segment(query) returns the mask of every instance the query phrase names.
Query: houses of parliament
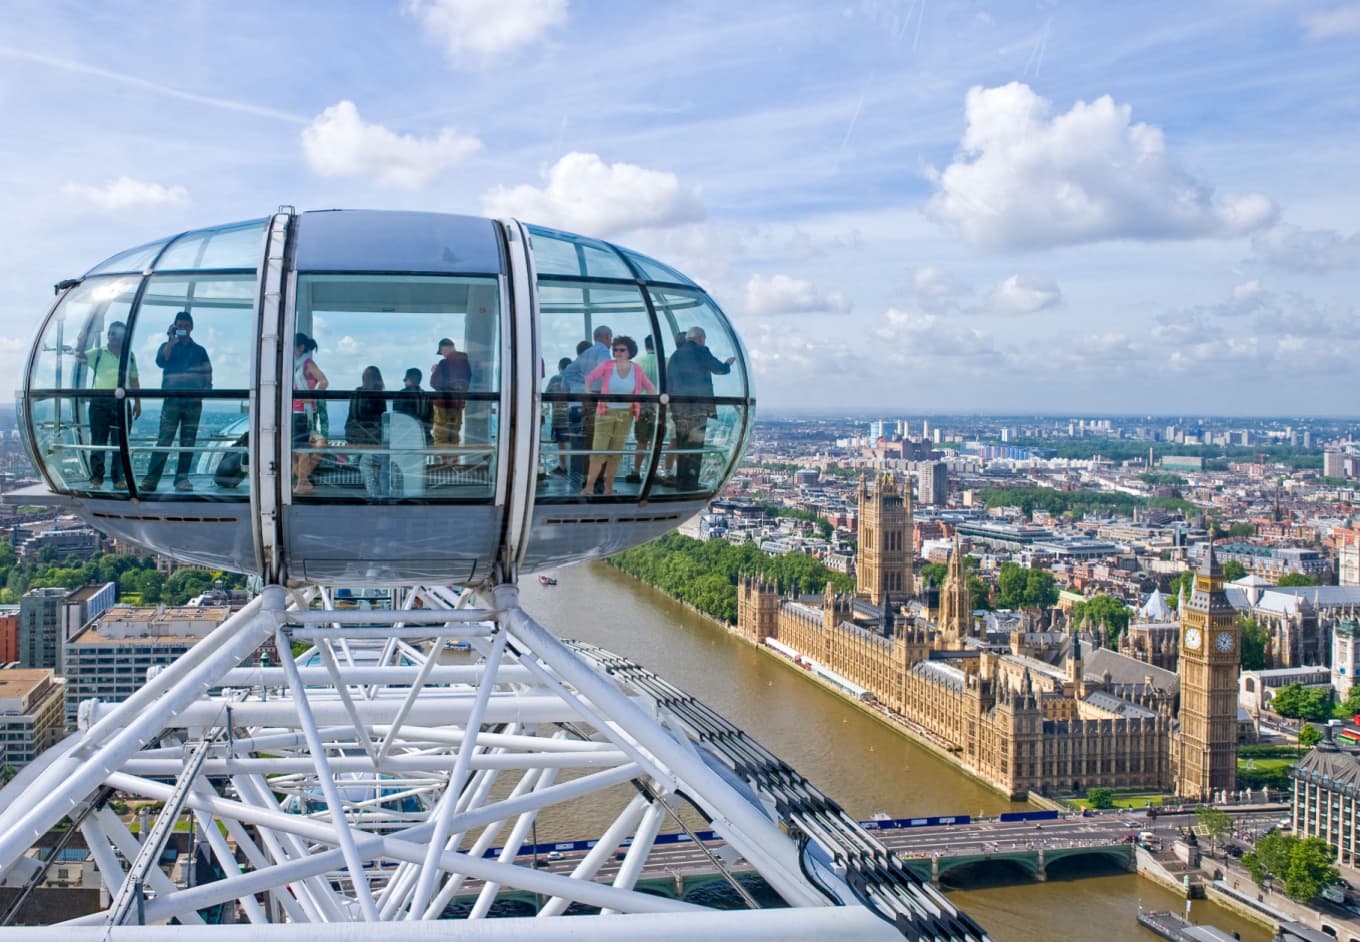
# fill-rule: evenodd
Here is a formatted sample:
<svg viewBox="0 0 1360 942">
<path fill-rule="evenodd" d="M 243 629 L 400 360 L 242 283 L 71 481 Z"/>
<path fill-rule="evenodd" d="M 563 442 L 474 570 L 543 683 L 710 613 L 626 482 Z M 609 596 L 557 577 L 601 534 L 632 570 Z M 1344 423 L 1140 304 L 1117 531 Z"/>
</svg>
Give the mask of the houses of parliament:
<svg viewBox="0 0 1360 942">
<path fill-rule="evenodd" d="M 1235 787 L 1240 632 L 1211 546 L 1181 607 L 1177 672 L 1171 672 L 1086 639 L 1058 613 L 1019 617 L 1006 629 L 987 628 L 974 618 L 962 552 L 956 543 L 937 605 L 931 608 L 915 598 L 911 485 L 886 472 L 871 482 L 862 477 L 858 486 L 859 534 L 856 592 L 848 595 L 795 596 L 764 580 L 746 578 L 738 586 L 738 630 L 754 644 L 770 639 L 868 691 L 881 705 L 953 756 L 968 771 L 1016 800 L 1037 793 L 1081 793 L 1092 786 L 1155 790 L 1203 800 Z"/>
</svg>

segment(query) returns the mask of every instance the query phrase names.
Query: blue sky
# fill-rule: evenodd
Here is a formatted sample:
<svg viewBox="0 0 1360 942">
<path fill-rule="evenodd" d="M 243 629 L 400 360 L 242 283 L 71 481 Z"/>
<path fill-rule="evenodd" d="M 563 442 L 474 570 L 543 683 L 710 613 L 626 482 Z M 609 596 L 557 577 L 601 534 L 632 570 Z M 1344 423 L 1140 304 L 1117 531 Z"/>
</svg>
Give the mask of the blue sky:
<svg viewBox="0 0 1360 942">
<path fill-rule="evenodd" d="M 844 407 L 898 414 L 957 410 L 1152 413 L 1355 414 L 1350 391 L 1360 350 L 1355 311 L 1360 290 L 1360 3 L 1213 2 L 1182 3 L 786 2 L 642 4 L 607 0 L 413 0 L 389 3 L 15 1 L 0 28 L 1 191 L 9 223 L 0 234 L 0 373 L 15 376 L 56 283 L 118 250 L 184 229 L 265 215 L 278 206 L 408 208 L 516 217 L 607 238 L 649 253 L 697 277 L 728 311 L 752 354 L 760 402 L 777 408 Z"/>
</svg>

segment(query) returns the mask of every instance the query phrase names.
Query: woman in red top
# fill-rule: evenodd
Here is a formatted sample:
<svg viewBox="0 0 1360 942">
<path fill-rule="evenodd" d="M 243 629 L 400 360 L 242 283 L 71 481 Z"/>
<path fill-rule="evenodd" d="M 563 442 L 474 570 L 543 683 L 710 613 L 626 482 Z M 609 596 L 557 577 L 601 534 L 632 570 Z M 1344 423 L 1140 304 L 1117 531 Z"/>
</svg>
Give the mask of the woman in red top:
<svg viewBox="0 0 1360 942">
<path fill-rule="evenodd" d="M 598 402 L 593 441 L 593 453 L 582 496 L 593 495 L 596 482 L 603 476 L 603 494 L 614 494 L 613 480 L 631 429 L 641 410 L 640 402 L 602 401 Z M 597 392 L 602 395 L 638 395 L 644 392 L 656 393 L 655 387 L 641 368 L 631 362 L 638 349 L 635 341 L 626 336 L 619 336 L 612 339 L 612 361 L 600 365 L 586 377 L 586 392 Z"/>
</svg>

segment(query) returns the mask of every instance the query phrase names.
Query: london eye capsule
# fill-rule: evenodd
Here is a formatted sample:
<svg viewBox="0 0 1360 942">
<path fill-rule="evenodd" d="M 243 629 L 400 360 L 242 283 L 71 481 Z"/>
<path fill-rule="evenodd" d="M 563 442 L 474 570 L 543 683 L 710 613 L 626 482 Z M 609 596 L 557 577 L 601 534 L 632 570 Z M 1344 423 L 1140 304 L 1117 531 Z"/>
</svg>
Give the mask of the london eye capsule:
<svg viewBox="0 0 1360 942">
<path fill-rule="evenodd" d="M 261 574 L 271 582 L 478 583 L 614 552 L 653 538 L 694 514 L 729 478 L 749 431 L 754 401 L 742 346 L 719 307 L 694 281 L 662 263 L 606 242 L 513 221 L 417 212 L 337 211 L 295 213 L 286 207 L 271 217 L 186 233 L 121 252 L 61 286 L 27 361 L 20 396 L 22 433 L 43 483 L 10 499 L 65 506 L 107 534 L 201 565 Z"/>
</svg>

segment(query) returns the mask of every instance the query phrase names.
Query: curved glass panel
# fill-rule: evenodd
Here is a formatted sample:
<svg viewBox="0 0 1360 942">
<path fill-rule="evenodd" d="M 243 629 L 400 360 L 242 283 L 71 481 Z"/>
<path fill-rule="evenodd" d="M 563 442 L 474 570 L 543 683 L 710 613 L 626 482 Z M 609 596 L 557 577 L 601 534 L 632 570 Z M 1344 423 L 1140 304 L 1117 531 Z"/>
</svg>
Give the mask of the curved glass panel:
<svg viewBox="0 0 1360 942">
<path fill-rule="evenodd" d="M 543 498 L 576 498 L 590 484 L 602 494 L 615 493 L 615 478 L 633 486 L 641 483 L 641 467 L 630 456 L 638 450 L 635 420 L 644 419 L 643 438 L 650 437 L 642 410 L 650 415 L 657 405 L 657 360 L 651 335 L 651 319 L 638 287 L 604 283 L 560 282 L 540 278 L 540 348 L 554 375 L 544 383 L 543 400 L 549 419 L 546 434 L 552 438 L 552 446 L 540 452 L 553 461 L 539 490 Z"/>
<path fill-rule="evenodd" d="M 663 349 L 667 353 L 664 390 L 672 396 L 723 397 L 747 397 L 746 369 L 736 340 L 726 319 L 706 296 L 701 292 L 651 287 L 650 292 L 658 320 L 662 323 Z M 693 346 L 687 341 L 694 336 L 699 342 Z"/>
<path fill-rule="evenodd" d="M 133 349 L 142 367 L 142 388 L 248 390 L 252 384 L 255 329 L 253 311 L 256 293 L 255 274 L 216 274 L 201 276 L 178 274 L 152 275 L 140 302 L 133 327 Z M 177 323 L 189 332 L 182 338 L 171 338 Z M 194 362 L 187 376 L 176 366 L 187 366 L 191 358 Z M 178 316 L 183 312 L 190 316 L 187 324 Z M 160 377 L 156 378 L 154 367 L 160 367 Z"/>
<path fill-rule="evenodd" d="M 145 396 L 134 404 L 128 434 L 128 446 L 134 474 L 133 484 L 139 497 L 154 499 L 179 498 L 208 498 L 222 500 L 248 500 L 250 491 L 246 482 L 249 395 L 229 398 L 205 398 L 179 391 L 160 396 Z"/>
<path fill-rule="evenodd" d="M 131 306 L 141 277 L 120 276 L 88 279 L 70 290 L 44 326 L 28 382 L 32 389 L 115 389 L 118 385 L 118 367 Z"/>
<path fill-rule="evenodd" d="M 664 282 L 697 287 L 691 279 L 672 268 L 646 256 L 626 249 L 620 249 L 633 265 L 637 267 L 646 281 Z"/>
<path fill-rule="evenodd" d="M 110 396 L 64 396 L 39 394 L 28 398 L 27 408 L 35 433 L 34 450 L 58 491 L 107 490 L 106 497 L 127 496 L 128 491 L 119 446 L 123 431 L 128 425 L 130 404 Z"/>
<path fill-rule="evenodd" d="M 254 269 L 260 265 L 267 220 L 261 219 L 243 223 L 186 233 L 177 238 L 156 262 L 156 270 Z"/>
<path fill-rule="evenodd" d="M 672 403 L 667 410 L 666 435 L 660 462 L 660 471 L 650 493 L 655 497 L 670 495 L 712 495 L 721 484 L 729 468 L 745 443 L 745 406 Z"/>
<path fill-rule="evenodd" d="M 499 424 L 500 284 L 496 278 L 425 275 L 303 275 L 298 278 L 295 331 L 312 339 L 317 347 L 293 359 L 292 442 L 294 494 L 317 499 L 481 500 L 493 496 Z"/>
<path fill-rule="evenodd" d="M 611 247 L 604 243 L 567 233 L 530 225 L 530 243 L 533 251 L 536 271 L 539 277 L 554 275 L 634 280 L 633 273 Z"/>
<path fill-rule="evenodd" d="M 118 253 L 88 271 L 85 277 L 106 273 L 121 272 L 132 272 L 141 273 L 146 270 L 169 240 L 161 240 Z"/>
</svg>

